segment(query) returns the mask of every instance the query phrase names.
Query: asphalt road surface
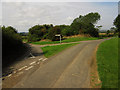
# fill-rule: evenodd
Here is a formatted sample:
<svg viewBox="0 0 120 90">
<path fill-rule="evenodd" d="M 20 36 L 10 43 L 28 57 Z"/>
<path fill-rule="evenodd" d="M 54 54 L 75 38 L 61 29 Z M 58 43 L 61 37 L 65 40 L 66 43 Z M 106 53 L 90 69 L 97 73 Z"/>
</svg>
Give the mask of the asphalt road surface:
<svg viewBox="0 0 120 90">
<path fill-rule="evenodd" d="M 49 62 L 40 67 L 33 73 L 31 73 L 25 77 L 18 83 L 12 88 L 89 88 L 90 86 L 90 69 L 92 62 L 93 56 L 95 56 L 95 51 L 97 46 L 102 42 L 108 39 L 103 39 L 105 40 L 96 40 L 83 42 L 77 45 L 67 49 L 56 55 L 48 59 Z"/>
</svg>

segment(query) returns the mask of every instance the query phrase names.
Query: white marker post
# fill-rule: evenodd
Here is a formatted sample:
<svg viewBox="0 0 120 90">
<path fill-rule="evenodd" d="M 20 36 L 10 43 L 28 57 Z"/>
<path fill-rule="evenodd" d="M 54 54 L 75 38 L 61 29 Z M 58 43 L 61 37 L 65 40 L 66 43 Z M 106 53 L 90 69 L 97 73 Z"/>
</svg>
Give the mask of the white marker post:
<svg viewBox="0 0 120 90">
<path fill-rule="evenodd" d="M 55 36 L 59 36 L 60 38 L 60 44 L 61 42 L 61 35 L 60 34 L 56 34 Z"/>
</svg>

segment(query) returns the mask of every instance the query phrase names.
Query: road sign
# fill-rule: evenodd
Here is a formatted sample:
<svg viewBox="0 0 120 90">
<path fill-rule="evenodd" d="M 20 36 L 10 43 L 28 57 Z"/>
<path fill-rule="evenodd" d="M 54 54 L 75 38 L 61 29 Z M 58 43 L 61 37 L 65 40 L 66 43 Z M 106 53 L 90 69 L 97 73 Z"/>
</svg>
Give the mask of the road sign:
<svg viewBox="0 0 120 90">
<path fill-rule="evenodd" d="M 59 36 L 60 38 L 60 44 L 61 42 L 61 35 L 60 34 L 56 34 L 55 36 Z"/>
<path fill-rule="evenodd" d="M 55 36 L 62 36 L 60 34 L 56 34 Z"/>
</svg>

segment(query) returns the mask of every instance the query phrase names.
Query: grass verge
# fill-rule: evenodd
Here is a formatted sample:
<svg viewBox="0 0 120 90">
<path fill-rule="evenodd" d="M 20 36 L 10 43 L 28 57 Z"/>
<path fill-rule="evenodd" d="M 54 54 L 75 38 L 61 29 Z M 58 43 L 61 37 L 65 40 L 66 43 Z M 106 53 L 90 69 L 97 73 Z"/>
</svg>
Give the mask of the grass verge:
<svg viewBox="0 0 120 90">
<path fill-rule="evenodd" d="M 100 79 L 102 82 L 102 88 L 118 88 L 118 38 L 113 38 L 111 39 L 106 41 L 100 44 L 100 45 L 97 52 L 97 58 L 98 70 L 100 78 Z"/>
<path fill-rule="evenodd" d="M 77 44 L 80 44 L 78 43 L 74 43 L 70 44 L 65 44 L 53 46 L 49 46 L 41 47 L 41 49 L 42 49 L 45 56 L 46 58 L 47 56 L 47 58 L 56 54 L 66 49 L 67 48 L 68 48 Z"/>
<path fill-rule="evenodd" d="M 101 38 L 91 37 L 71 37 L 73 38 L 68 38 L 64 40 L 62 40 L 62 43 L 77 42 L 78 41 L 84 41 L 87 40 L 85 41 L 90 40 L 96 40 Z M 59 41 L 41 41 L 37 42 L 30 42 L 33 44 L 43 45 L 48 44 L 56 44 L 61 42 Z"/>
</svg>

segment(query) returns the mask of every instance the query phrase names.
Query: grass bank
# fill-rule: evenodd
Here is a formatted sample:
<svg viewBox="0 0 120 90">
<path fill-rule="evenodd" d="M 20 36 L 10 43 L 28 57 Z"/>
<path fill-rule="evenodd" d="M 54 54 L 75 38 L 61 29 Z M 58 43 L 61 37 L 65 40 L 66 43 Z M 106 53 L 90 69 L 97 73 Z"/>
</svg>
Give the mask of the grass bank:
<svg viewBox="0 0 120 90">
<path fill-rule="evenodd" d="M 66 43 L 73 42 L 81 41 L 94 40 L 100 39 L 101 38 L 91 37 L 70 37 L 72 38 L 68 38 L 66 39 L 61 41 L 62 43 Z M 37 42 L 30 42 L 33 44 L 43 45 L 48 44 L 56 44 L 61 42 L 59 41 L 41 41 Z"/>
<path fill-rule="evenodd" d="M 80 44 L 78 43 L 73 43 L 71 44 L 65 44 L 53 46 L 49 46 L 41 47 L 41 49 L 42 49 L 45 56 L 45 57 L 49 57 L 54 55 L 66 49 L 67 48 L 68 48 L 77 44 Z"/>
<path fill-rule="evenodd" d="M 113 38 L 111 39 L 106 41 L 100 44 L 100 45 L 97 52 L 97 58 L 98 70 L 100 78 L 100 79 L 102 82 L 102 88 L 117 88 L 118 86 L 118 38 Z"/>
</svg>

